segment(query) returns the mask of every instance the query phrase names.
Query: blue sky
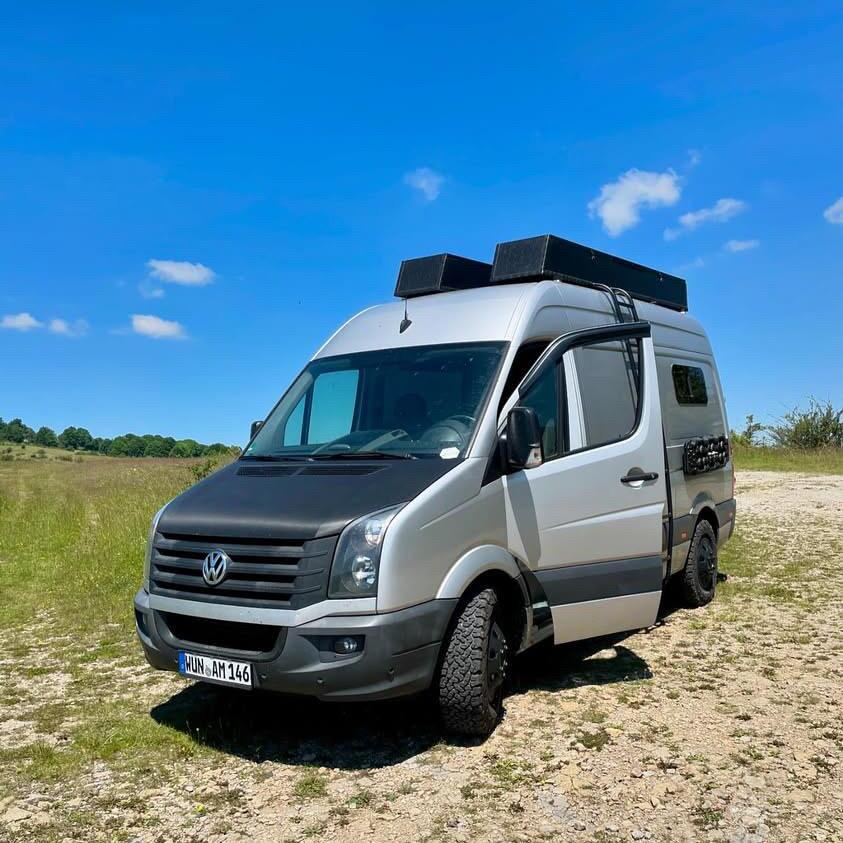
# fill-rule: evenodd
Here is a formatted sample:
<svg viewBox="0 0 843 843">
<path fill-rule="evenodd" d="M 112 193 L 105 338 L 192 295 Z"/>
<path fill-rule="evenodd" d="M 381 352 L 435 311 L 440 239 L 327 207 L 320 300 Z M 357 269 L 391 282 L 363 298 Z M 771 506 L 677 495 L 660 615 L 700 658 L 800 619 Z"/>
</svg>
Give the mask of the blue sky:
<svg viewBox="0 0 843 843">
<path fill-rule="evenodd" d="M 687 276 L 692 311 L 703 320 L 715 345 L 733 427 L 750 411 L 766 421 L 811 394 L 843 404 L 843 155 L 843 13 L 839 3 L 430 4 L 139 4 L 83 3 L 18 6 L 5 12 L 0 46 L 0 416 L 57 428 L 80 423 L 99 436 L 150 432 L 240 443 L 334 326 L 359 309 L 390 297 L 400 259 L 445 250 L 489 260 L 496 241 L 550 232 Z"/>
</svg>

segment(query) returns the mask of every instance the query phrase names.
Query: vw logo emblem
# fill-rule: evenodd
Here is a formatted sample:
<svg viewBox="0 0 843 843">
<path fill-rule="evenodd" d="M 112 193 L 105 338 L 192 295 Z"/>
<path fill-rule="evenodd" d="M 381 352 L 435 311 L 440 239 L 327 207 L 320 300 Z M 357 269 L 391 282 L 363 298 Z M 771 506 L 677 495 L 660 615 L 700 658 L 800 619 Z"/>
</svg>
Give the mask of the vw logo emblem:
<svg viewBox="0 0 843 843">
<path fill-rule="evenodd" d="M 202 576 L 207 585 L 212 587 L 216 586 L 223 581 L 227 574 L 231 559 L 223 550 L 215 549 L 208 553 L 205 558 L 202 567 Z"/>
</svg>

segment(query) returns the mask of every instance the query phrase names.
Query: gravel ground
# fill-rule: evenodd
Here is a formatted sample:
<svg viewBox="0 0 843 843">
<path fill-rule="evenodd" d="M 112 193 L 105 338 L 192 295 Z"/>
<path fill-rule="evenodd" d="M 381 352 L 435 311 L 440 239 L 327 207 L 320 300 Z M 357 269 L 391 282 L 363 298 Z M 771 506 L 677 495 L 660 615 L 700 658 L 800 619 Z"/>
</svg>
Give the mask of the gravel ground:
<svg viewBox="0 0 843 843">
<path fill-rule="evenodd" d="M 328 838 L 334 841 L 454 840 L 711 841 L 843 841 L 843 601 L 839 570 L 843 561 L 843 477 L 744 471 L 738 478 L 738 534 L 720 564 L 727 576 L 713 605 L 698 611 L 667 609 L 659 624 L 647 630 L 581 645 L 540 649 L 520 659 L 518 686 L 507 702 L 505 719 L 484 744 L 454 744 L 443 739 L 428 708 L 418 702 L 342 707 L 232 693 L 119 663 L 95 662 L 98 695 L 141 703 L 154 721 L 210 748 L 156 772 L 97 759 L 68 780 L 36 783 L 4 793 L 0 777 L 0 840 L 275 841 Z M 68 698 L 68 680 L 60 671 L 20 677 L 13 646 L 0 661 L 7 699 L 0 717 L 0 749 L 7 753 L 36 739 L 60 748 L 86 700 Z M 74 643 L 52 638 L 48 615 L 15 634 L 25 641 L 40 640 L 42 655 Z M 14 689 L 26 681 L 17 703 Z"/>
</svg>

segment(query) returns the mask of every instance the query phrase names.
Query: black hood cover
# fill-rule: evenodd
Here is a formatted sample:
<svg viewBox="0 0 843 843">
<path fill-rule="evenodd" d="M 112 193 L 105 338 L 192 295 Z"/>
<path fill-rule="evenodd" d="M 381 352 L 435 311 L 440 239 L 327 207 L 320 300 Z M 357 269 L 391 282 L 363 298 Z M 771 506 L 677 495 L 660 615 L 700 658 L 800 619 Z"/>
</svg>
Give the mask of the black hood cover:
<svg viewBox="0 0 843 843">
<path fill-rule="evenodd" d="M 304 540 L 337 534 L 350 522 L 369 513 L 410 500 L 457 464 L 458 460 L 421 459 L 384 462 L 272 463 L 239 460 L 225 467 L 184 492 L 168 505 L 159 522 L 160 532 L 200 536 Z"/>
</svg>

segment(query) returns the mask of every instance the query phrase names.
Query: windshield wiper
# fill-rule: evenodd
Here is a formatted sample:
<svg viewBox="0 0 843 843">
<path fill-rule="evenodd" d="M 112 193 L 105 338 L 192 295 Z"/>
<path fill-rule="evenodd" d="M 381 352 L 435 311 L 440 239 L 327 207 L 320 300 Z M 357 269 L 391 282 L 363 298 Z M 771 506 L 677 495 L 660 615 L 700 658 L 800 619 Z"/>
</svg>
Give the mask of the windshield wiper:
<svg viewBox="0 0 843 843">
<path fill-rule="evenodd" d="M 346 451 L 327 453 L 321 453 L 313 454 L 309 459 L 316 460 L 364 459 L 369 460 L 383 459 L 388 460 L 415 460 L 419 458 L 413 454 L 407 453 L 391 452 L 378 450 L 370 451 Z"/>
</svg>

